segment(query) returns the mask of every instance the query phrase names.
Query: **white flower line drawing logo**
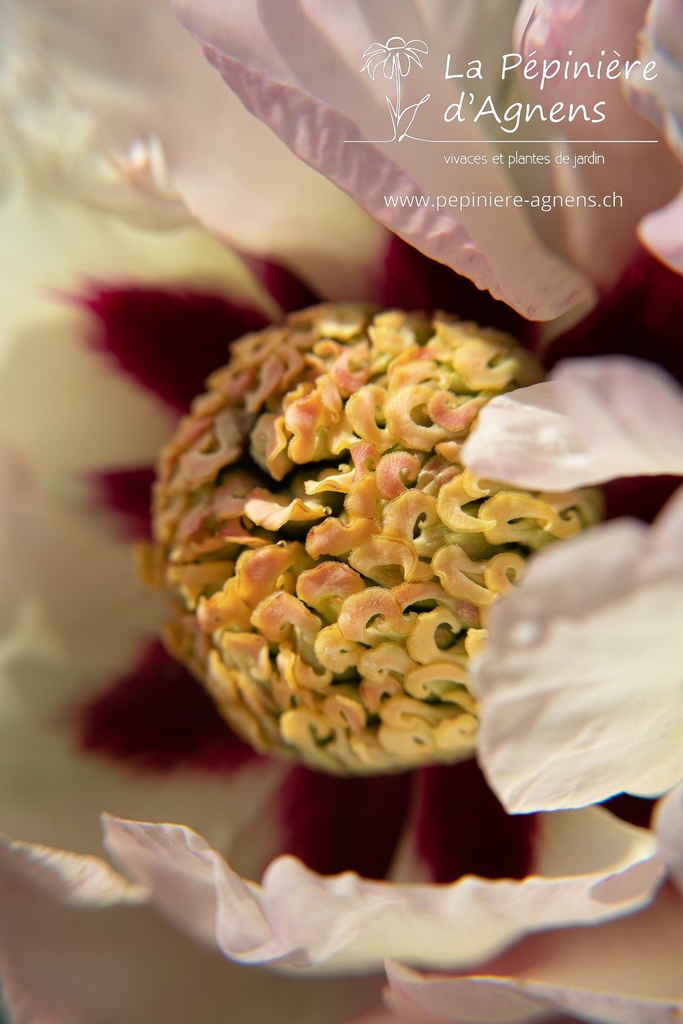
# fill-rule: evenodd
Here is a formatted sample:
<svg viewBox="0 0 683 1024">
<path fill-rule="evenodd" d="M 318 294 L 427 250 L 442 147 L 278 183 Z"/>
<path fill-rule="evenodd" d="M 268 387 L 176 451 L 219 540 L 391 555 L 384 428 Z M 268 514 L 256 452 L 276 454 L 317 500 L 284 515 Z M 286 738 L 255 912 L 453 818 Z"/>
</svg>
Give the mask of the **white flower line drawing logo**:
<svg viewBox="0 0 683 1024">
<path fill-rule="evenodd" d="M 367 71 L 373 82 L 378 69 L 382 68 L 385 80 L 396 79 L 396 99 L 394 104 L 389 96 L 385 96 L 392 121 L 393 135 L 388 141 L 402 141 L 407 137 L 419 107 L 430 98 L 431 93 L 427 93 L 421 100 L 401 109 L 401 79 L 407 76 L 414 62 L 422 69 L 420 54 L 428 54 L 428 46 L 423 40 L 415 39 L 408 41 L 398 36 L 392 36 L 385 43 L 373 42 L 364 53 L 365 62 L 360 73 Z M 407 125 L 400 124 L 407 119 Z"/>
</svg>

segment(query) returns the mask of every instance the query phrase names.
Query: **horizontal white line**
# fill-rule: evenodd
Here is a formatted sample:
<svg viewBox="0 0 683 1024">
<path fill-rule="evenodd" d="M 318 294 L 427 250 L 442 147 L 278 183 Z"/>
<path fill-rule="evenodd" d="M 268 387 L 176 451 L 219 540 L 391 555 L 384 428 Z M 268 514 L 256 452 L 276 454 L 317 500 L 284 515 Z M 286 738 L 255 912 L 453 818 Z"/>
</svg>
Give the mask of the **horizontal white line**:
<svg viewBox="0 0 683 1024">
<path fill-rule="evenodd" d="M 505 144 L 514 144 L 518 145 L 531 144 L 543 144 L 560 143 L 568 146 L 578 144 L 590 144 L 597 146 L 608 144 L 657 144 L 660 140 L 631 139 L 627 140 L 576 140 L 554 139 L 524 140 L 502 139 L 498 140 L 492 139 L 477 139 L 473 140 L 451 139 L 438 139 L 432 140 L 409 137 L 413 141 L 444 144 L 454 146 L 462 144 L 490 144 L 494 145 Z M 374 144 L 392 142 L 397 140 L 341 140 L 344 142 Z"/>
</svg>

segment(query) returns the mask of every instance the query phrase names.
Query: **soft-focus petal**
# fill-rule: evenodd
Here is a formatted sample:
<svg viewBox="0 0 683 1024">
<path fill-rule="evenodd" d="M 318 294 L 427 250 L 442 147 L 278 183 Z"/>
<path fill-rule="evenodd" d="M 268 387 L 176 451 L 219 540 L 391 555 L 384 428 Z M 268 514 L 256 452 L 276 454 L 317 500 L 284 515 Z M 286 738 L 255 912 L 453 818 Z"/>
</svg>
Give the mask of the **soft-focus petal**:
<svg viewBox="0 0 683 1024">
<path fill-rule="evenodd" d="M 560 1014 L 593 1024 L 674 1024 L 683 1010 L 683 988 L 680 969 L 680 950 L 683 939 L 683 899 L 671 886 L 663 888 L 654 905 L 635 915 L 593 928 L 559 930 L 528 938 L 472 977 L 459 977 L 421 974 L 403 966 L 390 964 L 388 1003 L 400 1011 L 423 1012 L 431 1022 L 452 1021 L 456 1024 L 519 1024 L 548 1019 L 555 1021 Z"/>
<path fill-rule="evenodd" d="M 136 580 L 128 545 L 110 534 L 95 517 L 91 522 L 38 491 L 20 461 L 7 450 L 0 450 L 0 559 L 4 570 L 0 606 L 0 799 L 3 831 L 23 838 L 93 851 L 100 848 L 97 820 L 103 806 L 116 813 L 178 817 L 209 833 L 215 843 L 242 864 L 261 865 L 273 852 L 273 835 L 247 838 L 286 772 L 286 765 L 259 760 L 233 776 L 229 789 L 221 777 L 190 773 L 151 776 L 133 786 L 127 767 L 87 758 L 77 749 L 71 717 L 77 704 L 101 689 L 135 659 L 144 638 L 157 627 L 162 613 L 153 594 L 147 593 Z"/>
<path fill-rule="evenodd" d="M 134 884 L 115 872 L 103 861 L 97 857 L 74 854 L 52 848 L 15 841 L 0 840 L 0 859 L 4 869 L 13 867 L 36 886 L 55 898 L 71 904 L 100 907 L 118 904 L 137 904 L 146 902 L 148 894 L 144 887 Z"/>
<path fill-rule="evenodd" d="M 683 895 L 683 786 L 679 785 L 660 802 L 657 807 L 654 820 L 654 825 L 657 835 L 660 854 L 666 861 L 670 877 L 679 890 Z"/>
<path fill-rule="evenodd" d="M 396 1014 L 390 1009 L 386 1007 L 376 1007 L 369 1014 L 365 1014 L 349 1024 L 399 1024 Z M 433 1024 L 433 1020 L 427 1019 L 423 1013 L 411 1007 L 411 1011 L 407 1016 L 403 1014 L 400 1018 L 400 1024 Z"/>
<path fill-rule="evenodd" d="M 375 969 L 388 956 L 412 963 L 463 968 L 504 948 L 524 934 L 546 927 L 605 920 L 628 912 L 648 901 L 661 879 L 663 866 L 646 831 L 622 824 L 605 812 L 588 811 L 550 816 L 543 825 L 544 835 L 538 875 L 519 882 L 508 880 L 491 881 L 468 875 L 448 886 L 400 885 L 368 881 L 351 872 L 325 877 L 314 873 L 293 857 L 280 857 L 271 863 L 261 885 L 243 880 L 198 834 L 178 825 L 157 825 L 106 818 L 106 845 L 124 871 L 151 891 L 153 900 L 180 925 L 205 940 L 212 939 L 230 958 L 247 963 L 273 962 L 303 966 L 322 964 L 331 972 Z M 576 849 L 581 836 L 585 848 L 575 870 L 562 859 L 561 848 Z"/>
<path fill-rule="evenodd" d="M 679 0 L 653 0 L 649 7 L 647 20 L 640 35 L 642 66 L 638 69 L 629 89 L 629 96 L 634 106 L 644 115 L 660 126 L 671 148 L 683 163 L 683 46 L 681 42 L 680 23 L 683 12 Z M 645 217 L 641 223 L 639 233 L 642 240 L 659 258 L 679 272 L 683 272 L 683 197 L 680 193 L 673 202 Z M 643 68 L 650 61 L 656 61 L 656 74 L 645 77 Z"/>
<path fill-rule="evenodd" d="M 3 569 L 0 611 L 0 797 L 3 830 L 23 838 L 86 850 L 100 849 L 97 819 L 103 807 L 119 814 L 179 817 L 212 835 L 212 840 L 244 864 L 262 864 L 273 852 L 273 835 L 262 835 L 255 855 L 245 847 L 245 839 L 287 771 L 284 765 L 262 761 L 236 773 L 228 790 L 222 777 L 188 773 L 156 775 L 135 781 L 126 765 L 110 764 L 93 756 L 86 758 L 75 742 L 77 706 L 100 691 L 136 660 L 141 645 L 157 627 L 164 611 L 153 594 L 145 591 L 136 578 L 129 545 L 96 516 L 89 518 L 42 492 L 19 457 L 5 446 L 0 451 L 0 559 Z"/>
<path fill-rule="evenodd" d="M 388 963 L 387 971 L 390 984 L 384 999 L 402 1021 L 408 1012 L 422 1013 L 430 1024 L 450 1020 L 458 1024 L 532 1024 L 550 1019 L 548 1011 L 530 995 L 520 992 L 507 979 L 487 978 L 462 978 L 443 976 L 422 975 L 416 971 L 398 964 Z"/>
<path fill-rule="evenodd" d="M 682 13 L 680 0 L 652 0 L 648 8 L 647 18 L 639 36 L 641 65 L 636 71 L 629 83 L 629 97 L 634 105 L 642 114 L 661 126 L 672 149 L 683 162 L 683 44 L 681 40 L 680 23 Z M 654 61 L 655 67 L 646 73 L 647 64 Z"/>
<path fill-rule="evenodd" d="M 0 319 L 0 558 L 3 567 L 0 597 L 0 800 L 3 830 L 23 838 L 87 851 L 100 848 L 97 820 L 103 808 L 127 816 L 180 818 L 211 835 L 212 841 L 242 863 L 262 865 L 273 853 L 272 836 L 262 835 L 254 855 L 245 837 L 286 773 L 283 766 L 262 761 L 237 774 L 228 793 L 222 779 L 184 773 L 148 778 L 143 785 L 132 785 L 129 769 L 83 755 L 76 743 L 76 710 L 134 664 L 144 643 L 158 629 L 164 613 L 162 603 L 138 581 L 130 544 L 115 535 L 115 524 L 106 516 L 93 512 L 87 487 L 91 471 L 148 462 L 173 423 L 165 404 L 113 371 L 107 358 L 85 347 L 91 322 L 72 300 L 91 280 L 212 289 L 218 294 L 268 310 L 270 301 L 238 259 L 196 227 L 146 231 L 51 192 L 28 169 L 10 134 L 3 136 L 6 174 L 1 208 L 3 296 Z"/>
<path fill-rule="evenodd" d="M 230 95 L 176 22 L 166 0 L 120 0 L 104 9 L 85 0 L 10 0 L 4 6 L 0 22 L 2 39 L 7 47 L 5 72 L 8 90 L 37 155 L 43 150 L 41 165 L 53 181 L 60 178 L 64 187 L 109 209 L 114 201 L 112 190 L 104 191 L 89 169 L 91 150 L 109 174 L 122 167 L 128 180 L 143 177 L 143 202 L 133 203 L 132 214 L 138 218 L 153 206 L 149 193 L 160 189 L 175 198 L 174 215 L 189 213 L 242 250 L 283 262 L 303 273 L 310 283 L 333 297 L 362 297 L 367 294 L 371 267 L 384 242 L 384 234 L 351 201 L 299 162 Z M 117 196 L 115 210 L 122 213 L 122 196 Z M 301 195 L 306 195 L 305 215 L 301 207 Z"/>
<path fill-rule="evenodd" d="M 414 119 L 416 138 L 444 138 L 476 140 L 483 136 L 480 124 L 444 124 L 443 113 L 459 96 L 445 80 L 440 42 L 448 38 L 453 70 L 476 57 L 484 66 L 490 91 L 497 94 L 500 57 L 509 49 L 515 5 L 461 3 L 447 9 L 437 1 L 420 5 L 406 0 L 370 17 L 358 1 L 340 6 L 326 0 L 303 5 L 292 3 L 247 8 L 229 0 L 219 6 L 209 0 L 178 0 L 176 7 L 184 24 L 205 47 L 205 52 L 250 111 L 267 123 L 303 161 L 316 167 L 380 221 L 432 257 L 462 273 L 533 318 L 546 319 L 592 299 L 592 291 L 585 279 L 544 245 L 522 210 L 512 204 L 499 208 L 472 205 L 455 216 L 451 208 L 436 209 L 436 195 L 479 193 L 505 195 L 511 188 L 504 170 L 489 161 L 454 167 L 437 158 L 424 159 L 424 142 L 405 137 L 399 141 L 353 141 L 387 139 L 387 102 L 376 82 L 360 72 L 360 58 L 375 40 L 391 37 L 399 21 L 405 34 L 426 41 L 432 51 L 408 82 L 424 100 Z M 427 196 L 427 206 L 393 205 L 386 197 Z"/>
<path fill-rule="evenodd" d="M 569 360 L 558 365 L 552 380 L 494 398 L 481 410 L 476 427 L 461 449 L 464 464 L 481 477 L 504 481 L 519 487 L 556 491 L 598 483 L 624 476 L 670 474 L 683 475 L 683 389 L 660 368 L 633 359 L 615 357 Z"/>
<path fill-rule="evenodd" d="M 665 207 L 650 214 L 641 221 L 639 232 L 642 241 L 666 264 L 679 272 L 683 272 L 683 193 L 679 193 L 677 197 Z"/>
<path fill-rule="evenodd" d="M 0 851 L 0 963 L 4 995 L 16 1024 L 121 1024 L 125 1021 L 146 1024 L 185 1024 L 189 1021 L 213 1024 L 236 1020 L 257 1024 L 271 1024 L 274 1020 L 295 1021 L 299 1024 L 341 1024 L 369 1009 L 378 999 L 379 980 L 374 978 L 334 981 L 310 981 L 232 965 L 215 952 L 185 938 L 147 907 L 131 906 L 124 887 L 133 888 L 100 864 L 52 850 L 9 847 Z M 90 881 L 89 906 L 81 908 L 73 897 L 69 907 L 52 885 L 46 892 L 45 863 L 49 863 L 65 881 L 72 875 L 80 886 L 87 875 Z"/>
<path fill-rule="evenodd" d="M 455 1022 L 459 1024 L 521 1024 L 544 1020 L 579 1020 L 600 1024 L 667 1024 L 679 1018 L 683 1003 L 683 990 L 680 971 L 680 945 L 683 934 L 683 898 L 668 884 L 658 894 L 653 904 L 636 914 L 588 928 L 561 929 L 526 938 L 494 960 L 479 964 L 475 974 L 426 974 L 395 963 L 388 963 L 389 986 L 384 998 L 396 1021 Z M 666 857 L 671 873 L 680 872 L 680 859 L 683 846 L 681 787 L 660 802 L 655 819 L 661 856 Z M 560 849 L 572 860 L 573 852 L 561 844 Z M 541 821 L 557 817 L 543 816 Z"/>
<path fill-rule="evenodd" d="M 603 140 L 659 139 L 657 131 L 628 104 L 622 80 L 583 75 L 578 78 L 556 74 L 539 89 L 540 75 L 528 82 L 536 100 L 547 105 L 558 102 L 581 104 L 591 111 L 595 103 L 602 102 L 605 121 L 599 124 L 586 123 L 580 116 L 562 126 L 564 138 L 553 147 L 553 155 L 560 153 L 571 156 L 569 161 L 554 165 L 556 190 L 570 196 L 583 195 L 606 196 L 615 191 L 622 205 L 577 207 L 562 210 L 567 249 L 574 263 L 605 288 L 613 284 L 636 250 L 636 226 L 643 215 L 672 199 L 681 182 L 680 166 L 662 142 L 599 146 Z M 649 3 L 644 0 L 538 0 L 520 44 L 523 53 L 539 62 L 566 61 L 569 55 L 596 68 L 601 58 L 605 67 L 616 58 L 622 63 L 636 58 L 636 41 Z M 573 140 L 592 140 L 603 160 L 583 162 L 592 149 Z"/>
<path fill-rule="evenodd" d="M 151 462 L 161 442 L 172 431 L 173 419 L 166 408 L 140 387 L 113 373 L 107 360 L 83 345 L 92 323 L 85 310 L 76 306 L 76 297 L 96 282 L 209 290 L 271 313 L 273 305 L 242 263 L 222 245 L 199 229 L 188 226 L 154 232 L 130 225 L 113 216 L 51 193 L 34 178 L 10 136 L 0 126 L 7 175 L 0 196 L 0 230 L 3 242 L 0 258 L 3 298 L 0 308 L 0 429 L 30 461 L 31 466 L 60 491 L 77 486 L 76 472 Z"/>
<path fill-rule="evenodd" d="M 581 806 L 624 791 L 643 796 L 660 795 L 683 778 L 683 697 L 680 684 L 683 655 L 683 549 L 679 541 L 683 523 L 683 490 L 679 490 L 651 528 L 627 519 L 599 525 L 579 538 L 545 551 L 531 562 L 521 586 L 491 609 L 489 641 L 474 666 L 474 687 L 481 705 L 480 760 L 491 785 L 509 810 L 520 811 Z"/>
<path fill-rule="evenodd" d="M 95 522 L 88 524 L 77 514 L 42 494 L 17 454 L 4 444 L 0 449 L 0 554 L 3 566 L 3 586 L 0 603 L 0 627 L 6 637 L 17 624 L 17 608 L 28 605 L 36 609 L 35 622 L 43 628 L 44 643 L 20 653 L 5 649 L 5 668 L 22 659 L 71 670 L 71 679 L 63 693 L 45 693 L 45 713 L 54 713 L 59 701 L 73 699 L 87 674 L 110 671 L 121 661 L 130 657 L 147 631 L 158 621 L 159 611 L 155 597 L 141 590 L 131 570 L 127 545 L 106 535 Z M 21 703 L 31 702 L 31 684 L 16 694 Z"/>
</svg>

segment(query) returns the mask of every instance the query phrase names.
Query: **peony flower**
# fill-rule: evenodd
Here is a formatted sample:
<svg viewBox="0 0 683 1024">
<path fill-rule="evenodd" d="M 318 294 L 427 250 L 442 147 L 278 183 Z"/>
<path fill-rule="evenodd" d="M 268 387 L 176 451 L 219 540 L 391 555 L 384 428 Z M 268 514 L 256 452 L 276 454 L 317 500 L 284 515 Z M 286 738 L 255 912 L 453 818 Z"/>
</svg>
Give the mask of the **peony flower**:
<svg viewBox="0 0 683 1024">
<path fill-rule="evenodd" d="M 89 701 L 90 744 L 107 744 L 102 732 L 120 688 L 110 679 L 124 667 L 156 613 L 143 589 L 136 588 L 125 545 L 111 537 L 110 523 L 95 514 L 64 517 L 73 492 L 54 492 L 58 478 L 34 466 L 54 490 L 51 500 L 27 479 L 15 519 L 5 518 L 9 547 L 24 572 L 12 594 L 26 593 L 33 603 L 5 646 L 7 692 L 13 694 L 28 666 L 35 697 L 4 705 L 13 762 L 3 809 L 6 828 L 35 842 L 8 844 L 3 857 L 4 914 L 0 915 L 0 957 L 8 1000 L 18 1021 L 49 1012 L 65 1019 L 184 1019 L 193 1012 L 218 1021 L 236 1001 L 252 1019 L 270 1018 L 276 1005 L 286 1018 L 349 1021 L 378 1004 L 382 961 L 391 957 L 389 1004 L 419 1020 L 436 970 L 471 979 L 480 1016 L 498 1013 L 500 984 L 515 988 L 504 955 L 526 957 L 534 933 L 560 927 L 568 945 L 538 964 L 537 986 L 557 978 L 552 1004 L 541 990 L 541 1005 L 567 1009 L 594 1004 L 614 978 L 570 980 L 585 925 L 600 925 L 619 950 L 621 916 L 647 931 L 662 915 L 676 929 L 676 898 L 669 889 L 652 911 L 644 909 L 661 883 L 666 863 L 673 874 L 678 847 L 675 835 L 656 845 L 652 832 L 622 823 L 602 807 L 537 817 L 533 834 L 518 835 L 490 804 L 471 769 L 442 777 L 425 775 L 412 800 L 413 823 L 402 825 L 406 796 L 395 829 L 392 786 L 367 791 L 371 806 L 363 814 L 361 792 L 323 783 L 316 801 L 314 783 L 279 762 L 218 754 L 219 775 L 188 769 L 167 776 L 133 775 L 120 759 L 127 735 L 118 722 L 119 763 L 104 763 L 73 746 L 75 702 Z M 376 834 L 390 828 L 390 882 L 306 867 L 317 842 L 339 849 L 348 866 L 359 860 L 349 841 L 360 828 L 362 856 L 377 855 Z M 91 854 L 65 854 L 54 843 L 93 852 L 96 805 L 121 815 L 161 813 L 193 825 L 153 825 L 116 817 L 106 819 L 106 846 L 122 875 Z M 442 885 L 425 884 L 437 869 L 457 874 L 464 842 L 473 844 L 468 863 L 488 872 L 484 850 L 494 842 L 494 879 L 468 874 Z M 107 413 L 107 439 L 122 416 L 135 418 L 138 444 L 150 409 L 111 407 L 105 390 L 98 407 Z M 277 855 L 296 833 L 282 806 L 294 796 L 305 827 L 302 857 Z M 84 352 L 78 394 L 85 383 L 117 381 L 107 364 Z M 62 350 L 78 349 L 86 334 L 83 314 L 70 309 Z M 152 692 L 150 737 L 165 726 L 164 688 Z M 616 986 L 629 999 L 651 999 L 652 990 L 621 975 Z M 258 965 L 280 964 L 300 976 L 258 975 Z M 35 461 L 45 435 L 34 445 L 17 434 L 14 442 Z M 137 674 L 138 704 L 127 705 L 144 719 L 144 676 Z M 510 858 L 531 842 L 518 881 Z M 453 849 L 444 820 L 443 798 L 454 816 Z M 173 967 L 173 989 L 159 969 L 159 959 Z M 116 300 L 102 296 L 99 309 L 112 315 Z M 90 413 L 89 442 L 98 434 L 96 410 Z M 55 389 L 38 392 L 44 414 Z M 65 601 L 77 564 L 79 589 Z M 478 981 L 483 969 L 504 982 Z M 229 275 L 231 290 L 247 279 Z M 475 836 L 489 821 L 497 831 Z M 41 382 L 40 361 L 28 365 Z M 15 779 L 21 780 L 19 799 L 11 793 Z M 676 976 L 668 958 L 659 968 Z M 136 334 L 138 360 L 145 332 Z M 32 557 L 43 572 L 28 573 Z M 176 281 L 189 280 L 181 264 Z M 467 819 L 468 840 L 457 825 Z M 33 799 L 21 798 L 30 781 Z M 103 1008 L 102 992 L 114 990 Z M 130 240 L 139 251 L 140 232 Z M 455 1012 L 463 999 L 456 988 Z"/>
<path fill-rule="evenodd" d="M 187 207 L 210 223 L 180 182 L 194 180 L 168 139 L 128 153 L 79 143 L 78 175 L 63 175 L 62 151 L 23 97 L 12 121 L 21 136 L 4 195 L 10 301 L 2 313 L 5 359 L 0 377 L 3 569 L 2 710 L 6 769 L 0 787 L 4 831 L 22 839 L 4 844 L 0 858 L 0 961 L 7 1000 L 16 1021 L 223 1020 L 238 1013 L 243 1019 L 321 1021 L 533 1020 L 566 1015 L 585 1020 L 668 1020 L 682 1005 L 677 954 L 681 925 L 681 790 L 660 802 L 654 830 L 626 823 L 605 807 L 589 807 L 511 819 L 503 813 L 472 761 L 372 779 L 336 779 L 251 752 L 234 738 L 194 682 L 150 643 L 166 613 L 162 602 L 137 582 L 129 556 L 131 521 L 143 528 L 148 465 L 208 370 L 224 363 L 226 342 L 280 318 L 293 301 L 303 306 L 311 295 L 280 269 L 242 261 L 192 223 Z M 677 560 L 668 557 L 676 507 L 653 530 L 625 528 L 643 552 L 642 566 L 609 558 L 623 525 L 609 522 L 533 556 L 526 582 L 492 609 L 490 642 L 477 670 L 483 708 L 487 706 L 486 666 L 497 656 L 507 617 L 547 570 L 555 600 L 559 569 L 571 600 L 585 578 L 580 546 L 599 576 L 592 611 L 610 616 L 610 586 L 635 577 L 635 602 L 655 642 L 663 631 L 651 618 L 650 587 L 675 595 Z M 348 289 L 390 306 L 409 303 L 469 312 L 472 295 L 450 274 L 393 243 L 389 267 L 376 263 L 360 285 L 357 268 L 325 287 L 290 221 L 289 267 L 307 266 L 306 279 L 337 300 Z M 256 530 L 274 531 L 318 502 L 304 490 L 302 495 L 250 494 Z M 134 109 L 120 67 L 108 81 L 124 126 Z M 537 729 L 524 747 L 538 774 L 545 763 L 545 735 Z M 326 373 L 345 370 L 356 395 L 365 385 L 330 345 Z M 675 456 L 654 427 L 648 438 L 660 472 Z M 611 444 L 583 461 L 623 469 Z M 278 467 L 268 422 L 256 454 Z M 504 793 L 493 751 L 483 742 L 481 762 Z M 104 809 L 105 848 L 115 867 L 101 859 L 96 817 Z M 662 654 L 661 692 L 671 694 L 668 657 Z M 482 319 L 509 320 L 509 311 L 488 305 Z M 359 221 L 358 251 L 377 234 Z M 180 454 L 213 458 L 189 439 Z M 64 77 L 78 66 L 76 45 L 59 73 Z M 389 979 L 385 1010 L 379 1006 L 385 960 Z M 639 438 L 626 454 L 641 472 Z M 37 22 L 54 42 L 57 18 Z M 528 285 L 542 293 L 544 265 Z M 617 764 L 608 795 L 623 788 Z M 170 116 L 155 122 L 168 133 L 178 121 Z M 24 13 L 10 6 L 12 26 L 23 24 Z M 87 76 L 69 78 L 70 87 L 93 85 Z M 659 794 L 675 782 L 675 772 L 654 787 Z M 230 373 L 218 371 L 216 388 L 230 384 Z M 580 783 L 592 773 L 575 761 Z M 677 320 L 673 303 L 663 333 Z M 395 563 L 374 559 L 375 573 Z M 199 149 L 195 169 L 210 166 Z M 609 403 L 599 424 L 612 424 Z"/>
</svg>

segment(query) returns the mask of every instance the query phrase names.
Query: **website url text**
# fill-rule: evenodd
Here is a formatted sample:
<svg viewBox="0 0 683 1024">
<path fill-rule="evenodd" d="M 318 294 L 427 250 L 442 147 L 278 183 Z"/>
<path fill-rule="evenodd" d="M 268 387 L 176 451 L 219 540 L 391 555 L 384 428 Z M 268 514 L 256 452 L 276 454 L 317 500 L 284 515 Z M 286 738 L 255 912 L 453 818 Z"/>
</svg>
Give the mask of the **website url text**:
<svg viewBox="0 0 683 1024">
<path fill-rule="evenodd" d="M 524 197 L 518 194 L 479 194 L 473 193 L 454 195 L 439 195 L 435 196 L 415 195 L 408 196 L 392 195 L 383 197 L 386 207 L 401 208 L 427 207 L 438 210 L 449 209 L 463 210 L 477 208 L 523 208 L 527 206 L 545 212 L 558 208 L 623 208 L 623 195 L 613 192 L 603 196 L 577 194 L 573 195 L 535 195 Z"/>
</svg>

